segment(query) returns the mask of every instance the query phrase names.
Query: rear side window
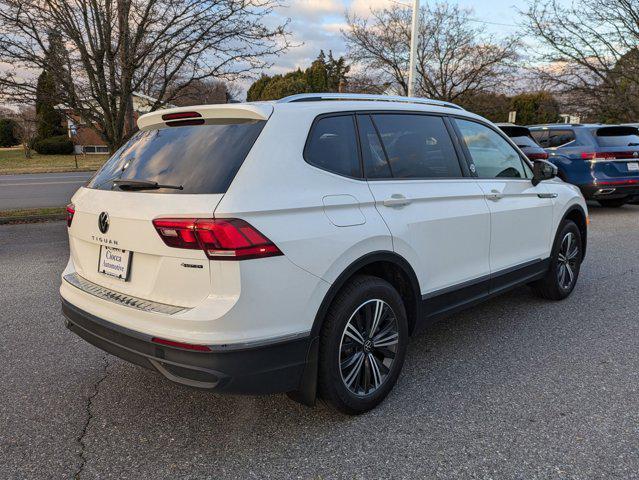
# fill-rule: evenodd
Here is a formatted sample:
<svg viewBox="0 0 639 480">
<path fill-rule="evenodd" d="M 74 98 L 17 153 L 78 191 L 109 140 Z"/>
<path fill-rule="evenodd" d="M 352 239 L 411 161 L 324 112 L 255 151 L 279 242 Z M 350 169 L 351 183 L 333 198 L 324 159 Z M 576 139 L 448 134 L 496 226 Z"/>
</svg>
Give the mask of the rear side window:
<svg viewBox="0 0 639 480">
<path fill-rule="evenodd" d="M 350 115 L 342 115 L 321 118 L 314 124 L 304 151 L 304 158 L 310 164 L 319 168 L 341 175 L 352 177 L 361 177 L 361 171 L 360 167 L 354 118 Z"/>
<path fill-rule="evenodd" d="M 602 147 L 616 147 L 639 146 L 639 131 L 633 127 L 628 127 L 620 126 L 618 127 L 603 127 L 596 130 L 596 137 L 598 145 Z"/>
<path fill-rule="evenodd" d="M 202 194 L 225 193 L 263 128 L 266 121 L 225 121 L 198 126 L 183 126 L 141 131 L 136 134 L 114 154 L 90 181 L 87 187 L 102 190 L 119 189 L 110 180 L 142 180 L 183 187 L 180 189 L 165 189 L 139 190 L 142 192 L 184 194 Z"/>
<path fill-rule="evenodd" d="M 408 114 L 373 114 L 372 119 L 379 135 L 388 164 L 386 172 L 394 178 L 440 178 L 461 177 L 462 173 L 458 158 L 451 139 L 442 118 L 435 116 Z M 374 158 L 374 163 L 366 162 L 366 170 L 367 176 L 371 171 L 371 178 L 379 177 L 384 170 L 375 166 L 379 163 L 379 158 Z M 367 145 L 364 138 L 363 151 L 376 151 L 375 138 L 370 133 L 365 136 L 374 143 Z"/>
<path fill-rule="evenodd" d="M 569 129 L 563 130 L 556 129 L 548 131 L 548 136 L 542 141 L 545 142 L 540 145 L 545 148 L 554 148 L 563 146 L 575 140 L 575 135 L 574 131 Z"/>
<path fill-rule="evenodd" d="M 548 135 L 548 131 L 546 130 L 531 130 L 531 134 L 533 138 L 537 143 L 538 144 L 543 147 L 546 148 Z"/>
</svg>

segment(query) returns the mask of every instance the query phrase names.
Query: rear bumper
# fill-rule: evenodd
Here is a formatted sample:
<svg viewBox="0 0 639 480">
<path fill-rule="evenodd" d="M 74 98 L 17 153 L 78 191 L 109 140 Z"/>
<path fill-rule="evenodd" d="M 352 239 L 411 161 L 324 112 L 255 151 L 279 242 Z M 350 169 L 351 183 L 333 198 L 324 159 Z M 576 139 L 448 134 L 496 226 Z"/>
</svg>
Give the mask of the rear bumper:
<svg viewBox="0 0 639 480">
<path fill-rule="evenodd" d="M 623 185 L 594 185 L 591 184 L 587 185 L 578 185 L 583 195 L 587 199 L 614 199 L 639 196 L 639 184 Z"/>
<path fill-rule="evenodd" d="M 62 298 L 62 311 L 66 319 L 66 327 L 98 348 L 130 362 L 157 371 L 174 382 L 194 387 L 229 393 L 260 394 L 287 392 L 298 389 L 306 363 L 310 343 L 310 336 L 292 338 L 271 343 L 262 342 L 252 345 L 211 347 L 211 352 L 193 351 L 151 343 L 151 336 L 119 326 L 84 311 Z"/>
</svg>

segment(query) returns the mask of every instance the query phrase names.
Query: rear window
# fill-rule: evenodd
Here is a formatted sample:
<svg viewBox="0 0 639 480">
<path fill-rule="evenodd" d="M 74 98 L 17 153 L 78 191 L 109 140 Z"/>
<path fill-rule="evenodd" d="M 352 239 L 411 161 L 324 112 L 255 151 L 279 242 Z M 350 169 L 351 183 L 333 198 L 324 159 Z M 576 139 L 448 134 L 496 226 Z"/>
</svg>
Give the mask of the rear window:
<svg viewBox="0 0 639 480">
<path fill-rule="evenodd" d="M 514 125 L 498 125 L 501 130 L 520 148 L 525 147 L 537 147 L 539 146 L 533 138 L 531 132 L 528 128 Z"/>
<path fill-rule="evenodd" d="M 520 148 L 525 147 L 539 147 L 539 145 L 535 142 L 533 138 L 528 136 L 519 136 L 515 137 L 510 137 L 515 144 Z"/>
<path fill-rule="evenodd" d="M 596 130 L 596 138 L 599 146 L 604 147 L 616 147 L 639 146 L 639 130 L 634 127 L 604 127 Z"/>
<path fill-rule="evenodd" d="M 153 193 L 202 194 L 225 193 L 265 124 L 265 121 L 245 121 L 225 120 L 220 122 L 198 126 L 182 126 L 142 131 L 138 132 L 122 147 L 116 152 L 89 182 L 88 187 L 103 190 L 119 190 L 110 180 L 139 180 L 156 182 L 165 185 L 181 186 L 182 190 L 165 188 L 139 191 Z"/>
</svg>

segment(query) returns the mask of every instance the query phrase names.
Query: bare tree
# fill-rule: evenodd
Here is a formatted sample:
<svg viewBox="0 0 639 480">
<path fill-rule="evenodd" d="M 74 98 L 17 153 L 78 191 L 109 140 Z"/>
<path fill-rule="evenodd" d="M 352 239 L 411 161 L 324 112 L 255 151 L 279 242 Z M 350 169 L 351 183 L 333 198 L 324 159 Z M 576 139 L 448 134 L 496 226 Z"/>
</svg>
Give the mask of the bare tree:
<svg viewBox="0 0 639 480">
<path fill-rule="evenodd" d="M 417 84 L 416 92 L 420 95 L 449 101 L 478 92 L 497 89 L 507 82 L 510 71 L 509 63 L 517 58 L 518 41 L 514 38 L 507 38 L 500 41 L 490 35 L 485 34 L 480 27 L 471 22 L 471 10 L 447 3 L 438 3 L 431 6 L 426 4 L 420 11 L 417 59 Z M 347 13 L 346 17 L 348 28 L 342 31 L 348 47 L 348 55 L 351 60 L 365 67 L 368 75 L 376 71 L 381 83 L 390 82 L 400 94 L 407 95 L 408 89 L 409 51 L 411 23 L 411 9 L 395 5 L 388 8 L 371 10 L 371 18 L 367 19 Z"/>
<path fill-rule="evenodd" d="M 228 103 L 239 95 L 239 88 L 233 84 L 219 80 L 207 79 L 208 80 L 195 81 L 191 82 L 187 87 L 183 87 L 179 84 L 175 87 L 180 91 L 175 95 L 170 95 L 173 97 L 171 103 L 178 106 L 187 106 L 205 104 L 213 104 Z"/>
<path fill-rule="evenodd" d="M 0 0 L 0 61 L 12 65 L 14 70 L 0 76 L 0 93 L 9 98 L 32 98 L 35 94 L 35 77 L 22 73 L 47 68 L 57 82 L 62 101 L 105 138 L 112 151 L 121 145 L 134 126 L 132 94 L 138 92 L 153 96 L 159 100 L 151 107 L 155 110 L 195 82 L 213 78 L 232 80 L 245 77 L 270 65 L 267 56 L 284 52 L 290 46 L 286 23 L 269 27 L 263 21 L 280 3 L 276 0 Z"/>
<path fill-rule="evenodd" d="M 37 117 L 35 108 L 31 107 L 22 107 L 18 113 L 13 117 L 16 123 L 14 134 L 16 138 L 20 141 L 23 147 L 25 158 L 31 158 L 31 148 L 37 134 Z"/>
<path fill-rule="evenodd" d="M 535 73 L 547 84 L 564 93 L 564 98 L 581 107 L 587 107 L 596 117 L 618 121 L 636 121 L 639 117 L 639 4 L 634 0 L 579 0 L 569 4 L 559 0 L 532 0 L 523 14 L 528 34 L 534 36 L 540 45 L 537 52 L 538 67 Z"/>
<path fill-rule="evenodd" d="M 380 82 L 378 77 L 374 74 L 372 75 L 364 71 L 349 75 L 347 80 L 343 86 L 343 93 L 383 94 L 386 93 L 391 87 L 391 82 Z"/>
</svg>

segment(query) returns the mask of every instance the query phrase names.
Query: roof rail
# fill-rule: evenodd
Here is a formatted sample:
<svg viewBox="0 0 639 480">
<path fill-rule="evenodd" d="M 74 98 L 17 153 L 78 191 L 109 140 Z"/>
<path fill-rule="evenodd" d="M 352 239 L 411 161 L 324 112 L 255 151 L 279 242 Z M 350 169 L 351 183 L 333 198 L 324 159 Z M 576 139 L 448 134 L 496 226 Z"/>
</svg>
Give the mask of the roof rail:
<svg viewBox="0 0 639 480">
<path fill-rule="evenodd" d="M 306 93 L 288 96 L 276 101 L 276 103 L 284 103 L 305 102 L 330 100 L 337 101 L 374 101 L 397 102 L 420 104 L 465 110 L 462 107 L 450 102 L 422 98 L 398 96 L 386 95 L 378 95 L 342 93 Z"/>
</svg>

